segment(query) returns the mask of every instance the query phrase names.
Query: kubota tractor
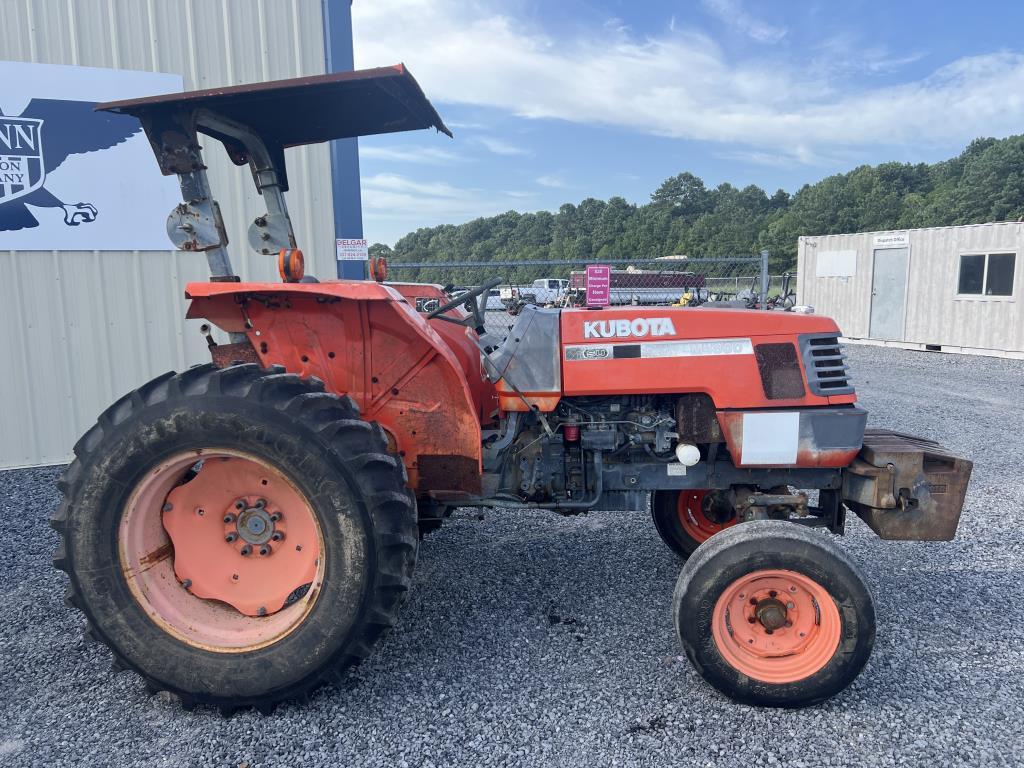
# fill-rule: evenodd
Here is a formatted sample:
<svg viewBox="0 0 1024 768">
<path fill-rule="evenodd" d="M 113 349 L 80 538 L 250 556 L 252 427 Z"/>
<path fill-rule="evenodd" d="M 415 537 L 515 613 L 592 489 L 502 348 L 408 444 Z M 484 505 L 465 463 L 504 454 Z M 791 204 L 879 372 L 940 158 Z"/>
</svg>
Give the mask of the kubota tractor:
<svg viewBox="0 0 1024 768">
<path fill-rule="evenodd" d="M 159 377 L 115 402 L 81 439 L 60 484 L 65 499 L 51 521 L 62 539 L 54 564 L 70 576 L 69 601 L 86 615 L 88 633 L 111 649 L 116 664 L 137 671 L 152 689 L 175 692 L 183 704 L 268 710 L 280 700 L 302 696 L 364 658 L 396 619 L 416 561 L 418 539 L 456 507 L 543 508 L 566 514 L 600 510 L 651 511 L 662 540 L 686 561 L 672 598 L 676 631 L 688 657 L 706 681 L 736 700 L 761 705 L 802 706 L 843 690 L 867 662 L 876 630 L 872 601 L 859 569 L 824 532 L 843 533 L 847 508 L 885 539 L 950 539 L 955 533 L 972 464 L 932 442 L 891 432 L 867 431 L 840 349 L 838 327 L 826 317 L 732 309 L 657 307 L 558 310 L 525 306 L 504 338 L 485 332 L 480 302 L 497 279 L 452 300 L 434 285 L 316 279 L 305 275 L 285 203 L 285 148 L 339 138 L 432 127 L 451 135 L 408 71 L 394 67 L 116 102 L 99 107 L 139 118 L 165 175 L 178 175 L 184 200 L 170 215 L 167 232 L 178 248 L 206 253 L 212 280 L 188 285 L 189 318 L 202 318 L 227 334 L 218 344 L 210 334 L 211 363 Z M 241 282 L 231 270 L 223 221 L 209 189 L 198 135 L 221 143 L 236 164 L 247 164 L 268 209 L 248 229 L 251 248 L 278 261 L 282 282 Z"/>
</svg>

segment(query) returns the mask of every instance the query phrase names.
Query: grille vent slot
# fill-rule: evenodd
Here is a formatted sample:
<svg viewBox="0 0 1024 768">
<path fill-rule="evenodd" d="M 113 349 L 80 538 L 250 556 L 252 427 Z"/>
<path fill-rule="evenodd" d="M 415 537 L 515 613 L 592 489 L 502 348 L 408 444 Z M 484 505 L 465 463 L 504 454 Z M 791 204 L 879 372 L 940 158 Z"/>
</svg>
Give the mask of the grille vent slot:
<svg viewBox="0 0 1024 768">
<path fill-rule="evenodd" d="M 819 333 L 817 334 L 803 334 L 799 336 L 800 345 L 806 373 L 808 386 L 812 393 L 821 396 L 853 394 L 854 390 L 848 374 L 849 369 L 840 345 L 838 333 Z"/>
</svg>

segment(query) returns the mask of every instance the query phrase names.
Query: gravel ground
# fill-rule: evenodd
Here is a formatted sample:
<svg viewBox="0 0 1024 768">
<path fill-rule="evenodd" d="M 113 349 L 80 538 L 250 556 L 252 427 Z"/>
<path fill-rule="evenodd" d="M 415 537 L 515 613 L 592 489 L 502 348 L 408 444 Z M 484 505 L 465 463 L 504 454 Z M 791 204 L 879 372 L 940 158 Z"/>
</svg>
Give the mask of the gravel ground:
<svg viewBox="0 0 1024 768">
<path fill-rule="evenodd" d="M 270 718 L 249 711 L 226 721 L 213 711 L 184 712 L 166 695 L 148 696 L 137 675 L 111 672 L 109 652 L 81 640 L 81 617 L 63 605 L 64 579 L 48 563 L 56 541 L 45 520 L 57 502 L 54 468 L 0 473 L 0 505 L 6 534 L 0 553 L 0 640 L 3 662 L 0 690 L 0 765 L 231 766 L 654 765 L 1014 765 L 1024 750 L 1024 612 L 1022 601 L 1024 483 L 1019 466 L 1024 450 L 1024 362 L 852 346 L 848 351 L 862 400 L 872 412 L 871 423 L 933 436 L 976 460 L 975 474 L 955 543 L 883 543 L 854 518 L 844 544 L 868 574 L 877 605 L 879 630 L 875 653 L 861 677 L 844 693 L 823 705 L 800 711 L 761 710 L 732 704 L 711 690 L 679 655 L 669 604 L 679 564 L 658 539 L 646 516 L 609 512 L 564 519 L 550 513 L 488 511 L 483 518 L 464 510 L 422 544 L 415 587 L 398 627 L 365 665 L 350 674 L 344 689 L 322 689 L 308 705 L 285 704 Z"/>
</svg>

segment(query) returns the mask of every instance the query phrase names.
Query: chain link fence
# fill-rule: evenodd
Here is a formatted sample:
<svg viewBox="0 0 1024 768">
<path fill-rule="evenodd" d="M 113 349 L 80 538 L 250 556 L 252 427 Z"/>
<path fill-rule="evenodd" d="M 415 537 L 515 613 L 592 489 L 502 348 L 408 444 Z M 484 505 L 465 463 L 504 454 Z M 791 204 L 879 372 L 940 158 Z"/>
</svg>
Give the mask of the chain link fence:
<svg viewBox="0 0 1024 768">
<path fill-rule="evenodd" d="M 557 260 L 462 262 L 388 262 L 389 280 L 400 282 L 434 283 L 443 286 L 452 296 L 496 277 L 503 281 L 481 303 L 485 306 L 488 330 L 494 332 L 506 331 L 521 307 L 526 304 L 569 307 L 586 305 L 586 267 L 592 263 L 610 267 L 609 299 L 612 306 L 640 305 L 647 306 L 698 306 L 704 304 L 750 308 L 773 308 L 781 302 L 792 301 L 796 283 L 794 275 L 769 276 L 768 271 L 768 252 L 764 251 L 759 255 L 711 258 L 667 257 L 651 259 Z"/>
</svg>

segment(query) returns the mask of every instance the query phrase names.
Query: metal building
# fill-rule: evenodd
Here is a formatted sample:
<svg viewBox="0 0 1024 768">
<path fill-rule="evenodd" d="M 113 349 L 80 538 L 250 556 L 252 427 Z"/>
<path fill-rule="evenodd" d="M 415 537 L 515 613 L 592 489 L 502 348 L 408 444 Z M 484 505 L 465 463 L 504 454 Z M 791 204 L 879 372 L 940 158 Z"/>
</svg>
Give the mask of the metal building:
<svg viewBox="0 0 1024 768">
<path fill-rule="evenodd" d="M 798 302 L 813 306 L 817 313 L 835 318 L 847 339 L 897 347 L 1024 358 L 1024 222 L 997 223 L 837 235 L 800 237 L 798 249 Z"/>
<path fill-rule="evenodd" d="M 169 369 L 180 370 L 209 358 L 195 321 L 184 322 L 184 284 L 209 277 L 204 256 L 173 251 L 168 240 L 165 250 L 0 250 L 0 357 L 6 364 L 0 379 L 0 469 L 67 462 L 74 442 L 115 398 Z M 350 2 L 334 0 L 70 0 L 9 0 L 0 29 L 0 60 L 178 74 L 186 90 L 326 73 L 352 68 Z M 335 238 L 362 237 L 356 141 L 288 150 L 292 182 L 288 201 L 299 245 L 306 252 L 307 272 L 324 277 L 336 276 Z M 266 210 L 242 168 L 233 167 L 221 152 L 207 152 L 211 181 L 229 228 L 233 264 L 243 279 L 277 279 L 276 260 L 255 255 L 246 246 L 246 226 Z M 165 182 L 150 154 L 146 170 L 157 183 Z"/>
</svg>

